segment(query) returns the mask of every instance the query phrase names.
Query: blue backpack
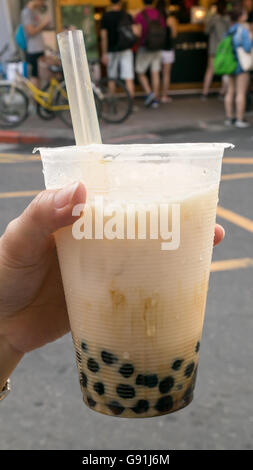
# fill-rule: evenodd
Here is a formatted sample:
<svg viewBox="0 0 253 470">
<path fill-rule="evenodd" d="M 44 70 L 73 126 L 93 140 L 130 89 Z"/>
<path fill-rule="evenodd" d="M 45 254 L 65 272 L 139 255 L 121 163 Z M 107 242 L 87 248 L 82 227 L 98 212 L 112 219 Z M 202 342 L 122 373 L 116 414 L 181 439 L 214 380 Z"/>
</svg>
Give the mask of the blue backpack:
<svg viewBox="0 0 253 470">
<path fill-rule="evenodd" d="M 24 28 L 22 24 L 20 24 L 17 29 L 15 37 L 17 45 L 21 48 L 19 49 L 21 49 L 25 51 L 27 50 L 27 41 Z"/>
</svg>

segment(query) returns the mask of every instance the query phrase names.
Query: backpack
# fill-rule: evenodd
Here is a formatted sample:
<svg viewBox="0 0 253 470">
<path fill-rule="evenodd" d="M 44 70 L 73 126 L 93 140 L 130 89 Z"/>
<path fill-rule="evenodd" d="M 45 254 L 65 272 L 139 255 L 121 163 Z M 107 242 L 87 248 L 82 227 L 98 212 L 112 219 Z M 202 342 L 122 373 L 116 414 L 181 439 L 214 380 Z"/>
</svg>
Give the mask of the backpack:
<svg viewBox="0 0 253 470">
<path fill-rule="evenodd" d="M 21 49 L 25 51 L 27 50 L 27 41 L 24 28 L 22 24 L 20 24 L 17 29 L 16 32 L 15 37 L 17 45 L 21 48 L 19 49 Z"/>
<path fill-rule="evenodd" d="M 228 34 L 219 44 L 214 58 L 214 71 L 215 75 L 229 75 L 234 73 L 237 67 L 237 60 L 236 60 L 233 48 L 232 35 Z"/>
<path fill-rule="evenodd" d="M 161 25 L 160 18 L 161 20 L 160 13 L 156 20 L 152 20 L 148 15 L 145 10 L 142 13 L 147 23 L 147 35 L 145 40 L 144 45 L 149 51 L 157 51 L 161 50 L 165 47 L 166 35 L 166 28 L 165 28 Z"/>
<path fill-rule="evenodd" d="M 133 33 L 132 25 L 129 20 L 128 15 L 124 12 L 122 12 L 122 17 L 119 23 L 118 30 L 118 48 L 117 46 L 118 51 L 122 51 L 124 50 L 131 49 L 137 41 L 138 40 L 137 36 Z"/>
</svg>

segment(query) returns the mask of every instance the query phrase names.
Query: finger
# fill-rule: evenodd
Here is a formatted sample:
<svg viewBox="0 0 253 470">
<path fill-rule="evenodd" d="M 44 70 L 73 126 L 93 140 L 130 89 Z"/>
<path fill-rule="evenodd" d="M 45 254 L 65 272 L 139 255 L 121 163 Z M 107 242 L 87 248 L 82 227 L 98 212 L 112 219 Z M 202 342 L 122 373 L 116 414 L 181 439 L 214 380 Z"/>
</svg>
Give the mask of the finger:
<svg viewBox="0 0 253 470">
<path fill-rule="evenodd" d="M 8 226 L 1 240 L 2 250 L 6 258 L 15 260 L 16 264 L 20 262 L 22 266 L 31 264 L 34 265 L 43 255 L 53 243 L 53 239 L 52 234 L 58 229 L 72 224 L 78 217 L 72 216 L 72 212 L 75 205 L 85 203 L 86 197 L 86 191 L 83 184 L 77 182 L 58 190 L 47 190 L 40 193 L 17 219 L 13 220 Z"/>
<path fill-rule="evenodd" d="M 223 227 L 221 225 L 217 224 L 216 224 L 215 228 L 214 241 L 214 246 L 218 245 L 224 238 L 225 236 L 225 231 Z"/>
</svg>

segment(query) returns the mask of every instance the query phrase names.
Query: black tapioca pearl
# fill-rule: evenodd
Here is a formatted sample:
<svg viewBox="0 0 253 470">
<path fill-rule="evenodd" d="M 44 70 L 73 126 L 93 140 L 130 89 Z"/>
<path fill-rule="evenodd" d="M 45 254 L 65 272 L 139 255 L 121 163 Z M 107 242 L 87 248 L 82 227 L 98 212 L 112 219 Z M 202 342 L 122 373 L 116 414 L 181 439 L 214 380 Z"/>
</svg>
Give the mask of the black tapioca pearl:
<svg viewBox="0 0 253 470">
<path fill-rule="evenodd" d="M 129 385 L 125 384 L 119 384 L 116 389 L 118 395 L 122 398 L 126 399 L 130 399 L 135 397 L 135 391 L 133 387 Z"/>
<path fill-rule="evenodd" d="M 87 366 L 90 371 L 95 373 L 98 372 L 99 368 L 99 364 L 98 363 L 95 359 L 91 358 L 89 358 L 87 362 Z"/>
<path fill-rule="evenodd" d="M 155 409 L 160 412 L 166 412 L 170 411 L 173 407 L 173 400 L 171 396 L 169 395 L 163 397 L 158 400 L 155 406 Z"/>
<path fill-rule="evenodd" d="M 136 379 L 136 385 L 141 385 L 146 387 L 153 388 L 157 386 L 158 382 L 158 378 L 156 374 L 150 375 L 145 375 L 139 374 Z"/>
<path fill-rule="evenodd" d="M 178 384 L 176 387 L 177 390 L 182 390 L 183 388 L 183 384 Z"/>
<path fill-rule="evenodd" d="M 113 401 L 108 404 L 108 408 L 114 413 L 112 414 L 118 415 L 122 414 L 125 409 L 120 403 L 116 401 Z"/>
<path fill-rule="evenodd" d="M 88 380 L 86 374 L 83 372 L 81 372 L 80 384 L 84 387 L 87 387 L 87 384 Z"/>
<path fill-rule="evenodd" d="M 186 377 L 190 377 L 194 369 L 195 364 L 196 363 L 192 362 L 190 363 L 189 363 L 185 369 L 184 374 Z"/>
<path fill-rule="evenodd" d="M 96 382 L 93 386 L 94 390 L 100 395 L 103 395 L 105 392 L 105 388 L 103 383 L 101 382 Z"/>
<path fill-rule="evenodd" d="M 90 407 L 95 407 L 96 405 L 96 401 L 94 400 L 93 399 L 91 396 L 87 396 L 87 401 Z"/>
<path fill-rule="evenodd" d="M 118 361 L 118 358 L 113 354 L 105 350 L 101 352 L 101 356 L 104 363 L 108 365 L 111 365 Z"/>
<path fill-rule="evenodd" d="M 119 373 L 126 378 L 130 377 L 134 372 L 134 368 L 132 364 L 126 363 L 122 365 L 119 370 Z"/>
<path fill-rule="evenodd" d="M 172 365 L 172 369 L 176 371 L 179 370 L 184 360 L 182 359 L 178 359 L 174 361 Z"/>
<path fill-rule="evenodd" d="M 87 344 L 83 341 L 81 343 L 81 348 L 83 352 L 87 352 L 88 350 Z"/>
<path fill-rule="evenodd" d="M 200 342 L 198 341 L 195 348 L 195 352 L 198 353 L 200 348 Z"/>
<path fill-rule="evenodd" d="M 136 414 L 139 414 L 147 412 L 149 408 L 149 402 L 146 400 L 139 400 L 136 404 L 132 409 Z"/>
<path fill-rule="evenodd" d="M 77 349 L 75 352 L 76 352 L 76 358 L 79 364 L 80 363 L 82 362 L 82 358 L 80 353 Z"/>
<path fill-rule="evenodd" d="M 165 378 L 160 382 L 159 387 L 160 393 L 168 393 L 174 385 L 174 378 L 170 376 L 169 376 Z"/>
</svg>

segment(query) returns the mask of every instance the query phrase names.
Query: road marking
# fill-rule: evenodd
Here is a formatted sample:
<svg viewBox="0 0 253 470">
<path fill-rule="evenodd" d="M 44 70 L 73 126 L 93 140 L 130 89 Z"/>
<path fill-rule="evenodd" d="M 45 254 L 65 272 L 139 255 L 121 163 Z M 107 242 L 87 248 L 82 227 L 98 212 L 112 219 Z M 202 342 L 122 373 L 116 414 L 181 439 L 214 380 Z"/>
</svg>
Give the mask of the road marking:
<svg viewBox="0 0 253 470">
<path fill-rule="evenodd" d="M 248 172 L 250 173 L 242 173 L 226 174 L 222 175 L 221 178 L 222 181 L 228 180 L 245 179 L 249 178 L 253 178 L 253 172 Z"/>
<path fill-rule="evenodd" d="M 222 218 L 223 218 L 236 225 L 237 225 L 246 230 L 253 233 L 253 221 L 236 213 L 224 208 L 218 205 L 217 210 L 217 215 Z"/>
<path fill-rule="evenodd" d="M 36 161 L 40 161 L 40 156 L 38 155 L 26 154 L 6 153 L 0 153 L 0 163 L 10 163 L 25 162 Z"/>
<path fill-rule="evenodd" d="M 224 157 L 223 159 L 223 163 L 228 164 L 241 164 L 252 165 L 253 163 L 253 158 L 244 158 L 228 157 Z"/>
<path fill-rule="evenodd" d="M 226 260 L 216 261 L 211 264 L 211 272 L 215 272 L 222 271 L 232 270 L 244 268 L 253 267 L 253 259 L 251 258 L 243 258 L 241 259 L 236 259 Z"/>
<path fill-rule="evenodd" d="M 0 193 L 0 199 L 14 198 L 25 197 L 32 197 L 37 195 L 40 191 L 39 190 L 35 190 L 33 191 L 26 191 L 10 192 Z"/>
</svg>

